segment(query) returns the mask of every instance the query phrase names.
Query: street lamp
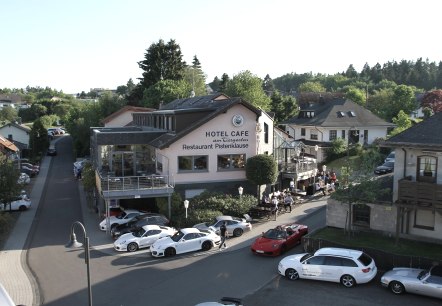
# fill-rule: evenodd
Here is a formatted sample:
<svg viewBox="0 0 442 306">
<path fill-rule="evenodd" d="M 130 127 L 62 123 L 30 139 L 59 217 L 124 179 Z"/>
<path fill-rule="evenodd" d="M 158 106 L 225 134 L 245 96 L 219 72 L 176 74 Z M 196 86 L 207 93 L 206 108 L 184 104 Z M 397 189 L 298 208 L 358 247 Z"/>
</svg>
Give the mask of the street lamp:
<svg viewBox="0 0 442 306">
<path fill-rule="evenodd" d="M 186 210 L 186 220 L 188 215 L 187 213 L 187 210 L 189 206 L 189 201 L 187 200 L 184 201 L 184 206 Z"/>
<path fill-rule="evenodd" d="M 238 192 L 241 199 L 243 192 L 243 187 L 240 186 L 238 189 Z"/>
<path fill-rule="evenodd" d="M 327 166 L 325 165 L 323 165 L 322 168 L 323 173 L 324 177 L 323 178 L 325 182 L 326 173 L 326 170 Z"/>
<path fill-rule="evenodd" d="M 83 247 L 85 252 L 85 261 L 87 268 L 87 274 L 88 290 L 89 306 L 92 306 L 92 292 L 90 278 L 90 267 L 89 263 L 90 259 L 89 244 L 89 237 L 87 237 L 86 231 L 84 226 L 81 222 L 77 221 L 72 224 L 71 229 L 70 239 L 68 243 L 66 244 L 66 248 L 78 248 Z M 82 229 L 84 237 L 84 242 L 83 244 L 77 241 L 74 229 L 77 224 L 81 229 Z"/>
</svg>

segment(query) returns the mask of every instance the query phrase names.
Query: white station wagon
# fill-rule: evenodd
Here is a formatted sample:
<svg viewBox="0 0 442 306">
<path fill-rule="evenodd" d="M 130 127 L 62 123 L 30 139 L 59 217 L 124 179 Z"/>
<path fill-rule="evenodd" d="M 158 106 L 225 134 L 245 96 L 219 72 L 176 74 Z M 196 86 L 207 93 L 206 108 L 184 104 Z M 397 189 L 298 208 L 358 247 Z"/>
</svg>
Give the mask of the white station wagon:
<svg viewBox="0 0 442 306">
<path fill-rule="evenodd" d="M 334 282 L 340 283 L 346 287 L 350 288 L 357 284 L 368 283 L 376 276 L 377 270 L 374 260 L 362 251 L 338 248 L 321 248 L 313 254 L 305 253 L 288 256 L 281 260 L 278 266 L 278 273 L 293 281 L 301 278 Z"/>
<path fill-rule="evenodd" d="M 200 250 L 206 251 L 219 244 L 220 244 L 221 237 L 211 230 L 206 231 L 193 228 L 185 228 L 178 231 L 176 234 L 171 237 L 160 238 L 150 248 L 152 256 L 156 257 L 173 256 L 177 254 L 185 253 Z"/>
</svg>

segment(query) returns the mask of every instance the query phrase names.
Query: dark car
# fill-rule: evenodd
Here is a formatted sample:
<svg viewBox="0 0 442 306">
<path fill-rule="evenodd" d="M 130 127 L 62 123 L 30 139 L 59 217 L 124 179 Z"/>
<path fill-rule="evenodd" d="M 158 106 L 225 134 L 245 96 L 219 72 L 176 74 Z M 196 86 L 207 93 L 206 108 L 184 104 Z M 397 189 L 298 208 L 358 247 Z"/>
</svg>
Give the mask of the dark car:
<svg viewBox="0 0 442 306">
<path fill-rule="evenodd" d="M 47 151 L 47 155 L 50 156 L 56 156 L 57 154 L 57 152 L 55 148 L 49 148 Z"/>
<path fill-rule="evenodd" d="M 35 170 L 36 174 L 39 174 L 40 168 L 39 166 L 29 163 L 23 162 L 21 162 L 21 166 L 23 167 L 24 166 L 31 169 Z"/>
<path fill-rule="evenodd" d="M 385 162 L 383 165 L 379 166 L 375 169 L 374 173 L 380 175 L 384 174 L 391 173 L 394 171 L 394 162 Z"/>
<path fill-rule="evenodd" d="M 112 239 L 116 239 L 123 234 L 135 231 L 143 226 L 148 225 L 152 225 L 169 226 L 169 220 L 163 215 L 154 213 L 148 213 L 137 216 L 133 219 L 127 223 L 116 226 L 111 230 Z"/>
<path fill-rule="evenodd" d="M 35 177 L 38 173 L 38 171 L 33 168 L 28 167 L 24 165 L 21 165 L 20 170 L 21 173 L 25 173 L 31 177 Z"/>
</svg>

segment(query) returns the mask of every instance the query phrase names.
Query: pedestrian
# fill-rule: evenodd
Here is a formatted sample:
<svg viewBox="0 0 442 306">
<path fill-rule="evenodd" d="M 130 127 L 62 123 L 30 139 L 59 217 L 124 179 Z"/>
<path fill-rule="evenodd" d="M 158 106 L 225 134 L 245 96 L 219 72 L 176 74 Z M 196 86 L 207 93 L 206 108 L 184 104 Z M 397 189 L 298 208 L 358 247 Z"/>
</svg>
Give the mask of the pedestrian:
<svg viewBox="0 0 442 306">
<path fill-rule="evenodd" d="M 284 205 L 286 212 L 288 207 L 289 208 L 289 212 L 293 211 L 292 210 L 292 205 L 294 202 L 294 201 L 290 193 L 287 193 L 287 194 L 284 199 Z"/>
<path fill-rule="evenodd" d="M 274 220 L 276 221 L 278 210 L 278 198 L 275 196 L 273 196 L 272 199 L 272 212 L 274 215 Z"/>
<path fill-rule="evenodd" d="M 295 188 L 295 184 L 294 179 L 291 179 L 289 185 L 289 189 L 292 193 L 293 192 Z"/>
<path fill-rule="evenodd" d="M 226 242 L 227 232 L 226 221 L 224 221 L 220 227 L 220 231 L 221 241 L 219 246 L 219 250 L 222 250 L 222 248 L 226 249 L 227 247 Z"/>
</svg>

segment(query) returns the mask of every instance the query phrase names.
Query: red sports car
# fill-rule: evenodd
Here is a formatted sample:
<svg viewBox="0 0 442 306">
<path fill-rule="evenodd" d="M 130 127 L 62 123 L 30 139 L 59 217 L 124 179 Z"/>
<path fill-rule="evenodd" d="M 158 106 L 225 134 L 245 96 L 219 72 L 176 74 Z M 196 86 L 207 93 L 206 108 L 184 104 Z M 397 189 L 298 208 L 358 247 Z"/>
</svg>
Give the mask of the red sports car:
<svg viewBox="0 0 442 306">
<path fill-rule="evenodd" d="M 273 229 L 269 229 L 267 232 L 263 233 L 261 237 L 258 237 L 252 245 L 251 250 L 253 253 L 268 256 L 277 256 L 283 253 L 301 242 L 301 238 L 308 233 L 308 228 L 306 225 L 302 225 L 294 223 L 282 225 Z"/>
</svg>

